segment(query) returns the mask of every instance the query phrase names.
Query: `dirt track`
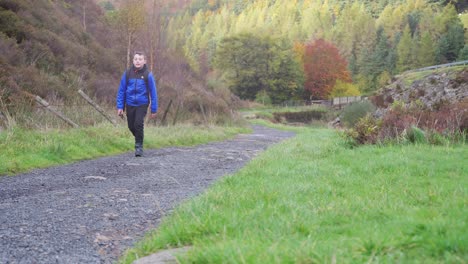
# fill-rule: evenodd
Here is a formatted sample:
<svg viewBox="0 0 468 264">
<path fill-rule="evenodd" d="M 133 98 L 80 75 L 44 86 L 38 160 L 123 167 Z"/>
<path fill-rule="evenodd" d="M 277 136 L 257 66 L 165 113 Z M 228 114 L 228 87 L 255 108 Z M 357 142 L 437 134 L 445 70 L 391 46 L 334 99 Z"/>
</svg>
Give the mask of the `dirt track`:
<svg viewBox="0 0 468 264">
<path fill-rule="evenodd" d="M 48 169 L 36 170 L 30 173 L 9 177 L 0 177 L 0 263 L 113 263 L 123 251 L 141 238 L 145 232 L 157 226 L 162 216 L 168 214 L 172 208 L 183 200 L 199 194 L 218 178 L 238 170 L 259 153 L 272 144 L 292 136 L 292 133 L 262 127 L 254 126 L 254 134 L 240 135 L 231 140 L 187 148 L 170 148 L 146 150 L 144 158 L 134 158 L 133 153 L 87 161 Z"/>
</svg>

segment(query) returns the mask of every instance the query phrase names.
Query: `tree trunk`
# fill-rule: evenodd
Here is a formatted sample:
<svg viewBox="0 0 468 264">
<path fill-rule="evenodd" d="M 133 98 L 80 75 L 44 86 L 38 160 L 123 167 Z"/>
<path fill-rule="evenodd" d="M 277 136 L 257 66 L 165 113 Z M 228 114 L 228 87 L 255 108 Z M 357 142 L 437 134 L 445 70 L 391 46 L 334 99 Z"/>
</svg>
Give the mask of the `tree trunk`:
<svg viewBox="0 0 468 264">
<path fill-rule="evenodd" d="M 129 68 L 130 66 L 131 56 L 130 51 L 131 53 L 132 36 L 132 34 L 130 31 L 128 34 L 127 51 L 127 55 L 126 68 Z"/>
</svg>

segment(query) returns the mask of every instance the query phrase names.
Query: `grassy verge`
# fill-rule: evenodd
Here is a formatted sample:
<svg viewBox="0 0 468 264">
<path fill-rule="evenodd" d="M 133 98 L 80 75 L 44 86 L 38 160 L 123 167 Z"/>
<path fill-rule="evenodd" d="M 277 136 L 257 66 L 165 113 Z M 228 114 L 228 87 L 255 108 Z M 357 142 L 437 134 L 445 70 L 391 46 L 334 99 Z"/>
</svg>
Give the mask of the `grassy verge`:
<svg viewBox="0 0 468 264">
<path fill-rule="evenodd" d="M 462 71 L 468 67 L 467 65 L 462 65 L 458 66 L 454 66 L 430 70 L 415 72 L 410 72 L 400 75 L 400 78 L 402 78 L 404 83 L 406 86 L 410 86 L 414 81 L 423 79 L 424 78 L 432 74 L 435 74 L 446 73 L 449 75 L 454 75 Z"/>
<path fill-rule="evenodd" d="M 330 110 L 329 109 L 323 106 L 319 105 L 310 105 L 310 106 L 288 107 L 282 107 L 276 106 L 266 107 L 246 109 L 241 110 L 244 116 L 251 117 L 251 116 L 255 116 L 258 118 L 271 119 L 269 120 L 273 119 L 273 113 L 278 112 L 298 112 L 316 110 L 320 110 L 325 112 Z"/>
<path fill-rule="evenodd" d="M 447 147 L 424 145 L 386 146 L 365 146 L 354 149 L 345 148 L 341 140 L 333 131 L 325 129 L 295 129 L 297 136 L 271 148 L 235 175 L 225 177 L 202 195 L 182 205 L 163 221 L 158 230 L 150 234 L 139 244 L 122 257 L 121 263 L 131 263 L 134 259 L 169 247 L 193 246 L 188 253 L 178 257 L 182 263 L 397 263 L 466 263 L 468 259 L 468 211 L 467 206 L 468 166 L 468 149 L 464 147 Z"/>
<path fill-rule="evenodd" d="M 0 175 L 11 174 L 27 171 L 34 168 L 39 168 L 68 163 L 79 160 L 88 159 L 122 153 L 133 150 L 133 137 L 125 126 L 114 127 L 109 125 L 97 125 L 92 127 L 68 130 L 54 130 L 45 132 L 14 129 L 0 133 Z M 157 148 L 167 146 L 183 146 L 199 144 L 228 138 L 243 132 L 248 132 L 247 128 L 231 127 L 200 127 L 179 125 L 174 127 L 145 127 L 145 148 Z"/>
</svg>

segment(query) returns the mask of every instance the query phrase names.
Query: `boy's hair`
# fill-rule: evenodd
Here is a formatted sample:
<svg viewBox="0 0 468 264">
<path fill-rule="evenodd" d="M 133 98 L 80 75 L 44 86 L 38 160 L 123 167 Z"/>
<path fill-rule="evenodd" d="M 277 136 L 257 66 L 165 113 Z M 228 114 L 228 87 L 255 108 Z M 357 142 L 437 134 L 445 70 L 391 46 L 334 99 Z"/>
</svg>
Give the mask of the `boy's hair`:
<svg viewBox="0 0 468 264">
<path fill-rule="evenodd" d="M 146 60 L 146 56 L 144 52 L 140 51 L 135 51 L 133 55 L 134 58 L 136 56 L 134 55 L 139 55 L 144 57 L 145 61 Z"/>
</svg>

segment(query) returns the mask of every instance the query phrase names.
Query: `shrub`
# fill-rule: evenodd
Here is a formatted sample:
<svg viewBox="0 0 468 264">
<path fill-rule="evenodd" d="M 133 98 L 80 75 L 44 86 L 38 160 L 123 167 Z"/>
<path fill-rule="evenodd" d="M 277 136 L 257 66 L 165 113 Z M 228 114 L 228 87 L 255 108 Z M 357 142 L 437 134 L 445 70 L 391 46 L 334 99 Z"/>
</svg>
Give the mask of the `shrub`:
<svg viewBox="0 0 468 264">
<path fill-rule="evenodd" d="M 376 144 L 379 140 L 379 134 L 381 127 L 381 121 L 368 114 L 364 117 L 359 119 L 354 127 L 345 131 L 344 134 L 346 140 L 348 144 L 352 145 L 369 144 Z"/>
<path fill-rule="evenodd" d="M 445 144 L 445 140 L 442 140 L 440 136 L 443 136 L 454 141 L 460 142 L 465 140 L 464 136 L 468 130 L 468 100 L 448 105 L 446 105 L 435 111 L 429 111 L 416 102 L 410 105 L 405 105 L 400 102 L 396 102 L 393 106 L 385 115 L 382 119 L 382 128 L 379 137 L 382 140 L 404 138 L 412 142 L 428 142 L 432 144 Z"/>
<path fill-rule="evenodd" d="M 411 128 L 406 131 L 406 137 L 405 137 L 409 142 L 414 143 L 425 143 L 427 142 L 426 137 L 426 133 L 422 130 L 419 128 L 415 126 L 412 126 Z"/>
<path fill-rule="evenodd" d="M 383 103 L 385 102 L 384 99 L 384 95 L 377 95 L 373 96 L 369 97 L 369 98 L 374 105 L 380 108 L 384 108 L 388 107 Z"/>
<path fill-rule="evenodd" d="M 427 141 L 429 144 L 436 145 L 445 145 L 449 143 L 449 140 L 445 137 L 440 134 L 441 133 L 434 132 L 431 132 L 427 133 Z"/>
<path fill-rule="evenodd" d="M 344 108 L 341 119 L 344 125 L 348 127 L 352 127 L 359 119 L 364 117 L 369 113 L 375 111 L 375 106 L 369 101 L 363 101 L 359 102 L 353 103 Z"/>
<path fill-rule="evenodd" d="M 264 89 L 256 94 L 255 102 L 260 103 L 264 105 L 271 105 L 272 103 L 272 101 L 270 97 L 266 91 Z"/>
</svg>

